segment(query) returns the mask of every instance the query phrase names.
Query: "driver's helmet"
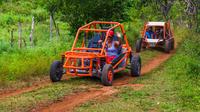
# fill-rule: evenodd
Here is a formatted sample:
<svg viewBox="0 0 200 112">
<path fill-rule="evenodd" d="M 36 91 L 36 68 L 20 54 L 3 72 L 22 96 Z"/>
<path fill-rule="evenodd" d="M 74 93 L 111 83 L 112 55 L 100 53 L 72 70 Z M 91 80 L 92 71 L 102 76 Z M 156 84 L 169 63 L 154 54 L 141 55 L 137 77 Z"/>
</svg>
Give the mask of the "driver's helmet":
<svg viewBox="0 0 200 112">
<path fill-rule="evenodd" d="M 110 30 L 108 34 L 108 36 L 113 37 L 114 35 L 114 31 Z"/>
</svg>

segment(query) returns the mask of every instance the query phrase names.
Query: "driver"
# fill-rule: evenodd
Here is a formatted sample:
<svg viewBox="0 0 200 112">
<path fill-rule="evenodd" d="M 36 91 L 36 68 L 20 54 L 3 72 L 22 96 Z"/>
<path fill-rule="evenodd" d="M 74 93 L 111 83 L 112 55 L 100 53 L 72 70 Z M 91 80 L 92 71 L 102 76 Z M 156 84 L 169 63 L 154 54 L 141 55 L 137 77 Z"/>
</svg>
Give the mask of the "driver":
<svg viewBox="0 0 200 112">
<path fill-rule="evenodd" d="M 113 39 L 114 35 L 114 31 L 110 30 L 108 34 L 108 38 L 106 44 L 106 49 L 107 57 L 107 61 L 110 62 L 115 58 L 117 57 L 119 53 L 120 41 L 116 41 Z M 102 43 L 102 40 L 99 40 L 98 43 Z M 119 35 L 118 33 L 117 36 Z"/>
<path fill-rule="evenodd" d="M 151 39 L 155 37 L 155 35 L 153 31 L 152 32 L 152 27 L 149 27 L 146 32 L 145 34 L 145 38 L 146 37 L 149 39 Z"/>
<path fill-rule="evenodd" d="M 106 47 L 107 57 L 107 61 L 110 62 L 115 58 L 117 57 L 119 53 L 119 49 L 120 43 L 119 41 L 114 41 L 113 39 L 114 33 L 115 32 L 111 30 L 110 32 L 109 30 L 108 39 L 106 43 Z"/>
</svg>

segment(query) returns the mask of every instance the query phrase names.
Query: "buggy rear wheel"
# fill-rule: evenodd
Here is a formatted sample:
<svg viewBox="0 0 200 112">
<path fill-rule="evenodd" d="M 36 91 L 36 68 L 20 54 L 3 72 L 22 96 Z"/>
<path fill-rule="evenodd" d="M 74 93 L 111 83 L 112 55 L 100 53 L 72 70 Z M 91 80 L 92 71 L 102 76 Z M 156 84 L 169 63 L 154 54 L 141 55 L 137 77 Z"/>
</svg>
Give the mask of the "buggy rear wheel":
<svg viewBox="0 0 200 112">
<path fill-rule="evenodd" d="M 137 53 L 141 51 L 142 41 L 141 37 L 140 40 L 139 38 L 136 42 L 136 51 Z"/>
<path fill-rule="evenodd" d="M 62 65 L 60 61 L 54 61 L 51 66 L 50 71 L 50 78 L 52 82 L 57 82 L 61 80 L 63 73 L 63 69 Z"/>
<path fill-rule="evenodd" d="M 164 44 L 164 51 L 167 53 L 169 53 L 171 49 L 171 44 L 169 40 L 166 40 Z"/>
<path fill-rule="evenodd" d="M 141 59 L 139 55 L 133 55 L 131 61 L 131 76 L 137 77 L 141 75 Z"/>
<path fill-rule="evenodd" d="M 112 84 L 113 79 L 114 75 L 114 73 L 113 68 L 111 64 L 108 64 L 104 65 L 101 77 L 102 84 L 106 86 L 111 86 Z"/>
</svg>

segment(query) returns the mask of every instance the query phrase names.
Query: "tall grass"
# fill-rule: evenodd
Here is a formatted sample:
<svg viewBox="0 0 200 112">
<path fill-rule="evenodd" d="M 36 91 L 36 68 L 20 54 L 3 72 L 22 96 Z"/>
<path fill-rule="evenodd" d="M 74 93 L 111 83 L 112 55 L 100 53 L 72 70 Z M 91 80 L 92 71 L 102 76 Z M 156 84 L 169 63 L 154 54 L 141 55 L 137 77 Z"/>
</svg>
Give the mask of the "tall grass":
<svg viewBox="0 0 200 112">
<path fill-rule="evenodd" d="M 18 49 L 13 49 L 8 52 L 5 52 L 1 54 L 0 61 L 0 85 L 3 86 L 10 86 L 8 85 L 10 82 L 17 81 L 25 81 L 30 79 L 34 77 L 38 77 L 48 75 L 49 71 L 50 64 L 51 64 L 53 60 L 61 58 L 60 57 L 61 53 L 71 48 L 71 41 L 67 42 L 62 42 L 60 41 L 56 43 L 51 42 L 43 43 L 44 45 L 43 47 L 39 47 Z"/>
<path fill-rule="evenodd" d="M 35 21 L 35 29 L 33 34 L 34 40 L 34 45 L 32 48 L 30 45 L 29 38 L 31 26 L 31 21 L 30 24 L 26 23 L 22 23 L 22 38 L 24 38 L 26 42 L 26 47 L 24 43 L 21 49 L 18 48 L 18 32 L 16 28 L 14 31 L 14 44 L 12 48 L 10 45 L 10 35 L 8 31 L 5 29 L 9 29 L 7 27 L 3 28 L 3 26 L 0 30 L 0 35 L 1 33 L 0 40 L 0 88 L 10 86 L 14 84 L 11 84 L 17 82 L 21 81 L 25 81 L 27 82 L 31 79 L 48 75 L 49 71 L 49 68 L 53 60 L 61 58 L 60 57 L 61 53 L 71 48 L 74 37 L 70 36 L 68 30 L 67 32 L 68 27 L 66 23 L 60 22 L 59 21 L 60 35 L 58 39 L 54 28 L 53 31 L 53 37 L 51 41 L 50 42 L 49 35 L 49 22 L 47 19 L 46 21 L 40 22 Z"/>
</svg>

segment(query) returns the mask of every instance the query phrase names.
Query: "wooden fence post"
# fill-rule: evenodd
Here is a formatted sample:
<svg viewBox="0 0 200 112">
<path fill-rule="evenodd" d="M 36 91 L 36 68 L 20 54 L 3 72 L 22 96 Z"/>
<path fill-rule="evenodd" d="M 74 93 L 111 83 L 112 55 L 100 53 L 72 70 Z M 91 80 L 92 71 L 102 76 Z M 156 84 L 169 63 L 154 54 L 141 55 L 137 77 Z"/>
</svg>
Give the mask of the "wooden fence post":
<svg viewBox="0 0 200 112">
<path fill-rule="evenodd" d="M 21 22 L 18 22 L 18 47 L 21 48 L 22 46 L 22 33 Z"/>
<path fill-rule="evenodd" d="M 52 15 L 50 15 L 50 42 L 52 39 L 52 34 L 53 26 L 52 28 L 53 22 Z"/>
<path fill-rule="evenodd" d="M 33 48 L 34 45 L 34 41 L 33 43 L 34 37 L 33 39 L 34 26 L 34 15 L 32 18 L 32 23 L 30 36 L 30 44 Z"/>
</svg>

